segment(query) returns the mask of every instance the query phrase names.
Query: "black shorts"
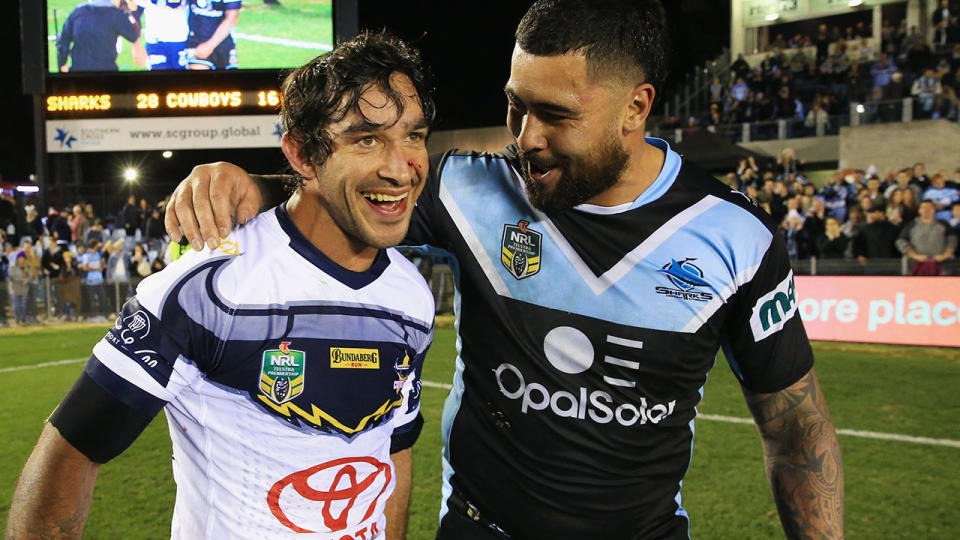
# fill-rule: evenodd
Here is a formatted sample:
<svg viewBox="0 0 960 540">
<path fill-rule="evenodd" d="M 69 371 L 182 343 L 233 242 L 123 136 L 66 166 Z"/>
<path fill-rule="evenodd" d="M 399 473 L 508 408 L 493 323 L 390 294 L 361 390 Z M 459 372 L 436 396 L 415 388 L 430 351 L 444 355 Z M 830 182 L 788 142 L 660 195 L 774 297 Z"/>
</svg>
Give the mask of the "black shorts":
<svg viewBox="0 0 960 540">
<path fill-rule="evenodd" d="M 191 35 L 186 44 L 185 56 L 188 67 L 191 65 L 204 65 L 214 70 L 231 69 L 237 69 L 237 54 L 234 41 L 232 37 L 228 37 L 216 47 L 209 57 L 202 59 L 196 58 L 195 53 L 196 46 L 205 41 L 196 36 Z"/>
</svg>

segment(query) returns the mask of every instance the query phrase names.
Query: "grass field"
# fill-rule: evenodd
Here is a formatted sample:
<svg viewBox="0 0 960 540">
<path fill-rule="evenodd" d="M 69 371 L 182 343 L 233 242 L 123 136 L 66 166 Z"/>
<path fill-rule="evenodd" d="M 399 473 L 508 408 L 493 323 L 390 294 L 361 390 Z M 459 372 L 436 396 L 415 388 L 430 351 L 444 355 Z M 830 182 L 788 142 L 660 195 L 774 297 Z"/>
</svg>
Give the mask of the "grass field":
<svg viewBox="0 0 960 540">
<path fill-rule="evenodd" d="M 309 47 L 302 44 L 282 44 L 260 41 L 261 37 L 271 41 L 277 39 L 328 45 L 333 45 L 331 0 L 282 0 L 281 6 L 265 6 L 261 0 L 244 1 L 238 23 L 234 30 L 239 69 L 257 69 L 295 67 L 326 51 Z M 72 9 L 83 0 L 48 0 L 47 27 L 49 36 L 58 35 Z M 133 63 L 130 43 L 121 39 L 121 49 L 116 60 L 120 71 L 141 71 L 145 69 Z M 48 64 L 50 72 L 59 72 L 55 39 L 48 39 Z"/>
<path fill-rule="evenodd" d="M 816 343 L 817 370 L 839 430 L 845 466 L 847 539 L 955 539 L 960 533 L 960 396 L 960 351 L 939 349 Z M 702 539 L 766 539 L 782 537 L 761 464 L 760 442 L 752 426 L 729 419 L 749 416 L 731 372 L 721 360 L 709 379 L 697 424 L 695 456 L 684 484 L 684 505 L 692 518 L 692 537 Z M 82 361 L 25 369 L 15 368 L 88 357 L 91 346 L 104 334 L 103 325 L 0 331 L 0 432 L 7 434 L 0 443 L 0 531 L 5 521 L 15 480 L 39 433 L 43 423 L 82 368 Z M 85 539 L 168 538 L 174 491 L 169 462 L 171 449 L 164 418 L 161 414 L 129 450 L 101 469 Z M 409 539 L 432 539 L 438 510 L 440 482 L 439 418 L 446 390 L 425 386 L 421 404 L 427 424 L 414 452 L 415 468 Z M 439 383 L 449 383 L 455 357 L 453 330 L 439 329 L 426 365 L 423 379 Z M 881 438 L 884 433 L 931 439 L 935 441 L 906 442 Z M 878 432 L 868 437 L 849 435 L 847 430 Z"/>
</svg>

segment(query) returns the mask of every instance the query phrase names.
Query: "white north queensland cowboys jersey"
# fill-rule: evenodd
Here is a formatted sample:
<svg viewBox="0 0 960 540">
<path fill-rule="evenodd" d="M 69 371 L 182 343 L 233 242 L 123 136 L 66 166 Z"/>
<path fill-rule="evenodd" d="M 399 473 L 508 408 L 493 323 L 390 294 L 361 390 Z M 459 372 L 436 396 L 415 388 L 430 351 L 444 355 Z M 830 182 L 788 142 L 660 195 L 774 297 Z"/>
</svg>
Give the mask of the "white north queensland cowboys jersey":
<svg viewBox="0 0 960 540">
<path fill-rule="evenodd" d="M 384 507 L 396 484 L 390 440 L 420 432 L 419 397 L 422 363 L 433 334 L 434 298 L 414 266 L 393 249 L 382 250 L 368 272 L 352 272 L 334 264 L 299 233 L 282 205 L 234 232 L 215 251 L 191 252 L 161 272 L 143 281 L 111 330 L 97 346 L 84 372 L 114 397 L 147 416 L 165 409 L 173 446 L 173 473 L 178 487 L 171 531 L 172 538 L 271 538 L 372 539 L 381 537 L 385 526 Z"/>
<path fill-rule="evenodd" d="M 169 42 L 185 42 L 189 34 L 188 17 L 188 9 L 185 2 L 178 3 L 172 8 L 166 0 L 137 0 L 137 5 L 143 8 L 143 38 L 146 43 Z"/>
</svg>

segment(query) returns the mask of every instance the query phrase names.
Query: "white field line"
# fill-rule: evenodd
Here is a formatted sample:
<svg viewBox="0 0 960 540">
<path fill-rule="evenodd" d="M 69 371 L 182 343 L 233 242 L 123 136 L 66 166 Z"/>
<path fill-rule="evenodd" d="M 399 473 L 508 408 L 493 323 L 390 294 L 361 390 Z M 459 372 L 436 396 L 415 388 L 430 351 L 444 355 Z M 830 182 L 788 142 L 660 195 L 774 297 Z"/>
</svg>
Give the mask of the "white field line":
<svg viewBox="0 0 960 540">
<path fill-rule="evenodd" d="M 240 39 L 261 43 L 265 43 L 289 47 L 327 51 L 332 51 L 333 45 L 323 43 L 303 41 L 280 38 L 235 32 L 233 37 Z"/>
<path fill-rule="evenodd" d="M 871 439 L 912 443 L 936 446 L 942 446 L 960 448 L 960 440 L 942 439 L 909 436 L 898 434 L 848 429 L 837 429 L 837 433 L 841 435 Z M 12 372 L 85 362 L 86 358 L 47 362 L 33 365 L 19 366 L 4 368 L 0 368 L 0 373 Z M 739 424 L 753 424 L 754 420 L 747 418 L 705 414 L 699 414 L 696 419 Z M 449 390 L 453 387 L 449 384 L 425 380 L 421 383 L 427 387 Z"/>
</svg>

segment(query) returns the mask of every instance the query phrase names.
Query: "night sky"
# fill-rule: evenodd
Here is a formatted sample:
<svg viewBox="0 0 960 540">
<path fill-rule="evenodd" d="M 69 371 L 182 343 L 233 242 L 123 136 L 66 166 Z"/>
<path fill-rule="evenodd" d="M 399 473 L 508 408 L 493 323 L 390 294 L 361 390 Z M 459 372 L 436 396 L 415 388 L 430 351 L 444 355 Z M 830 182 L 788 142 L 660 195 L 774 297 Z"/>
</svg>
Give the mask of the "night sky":
<svg viewBox="0 0 960 540">
<path fill-rule="evenodd" d="M 360 24 L 362 28 L 388 28 L 421 49 L 434 74 L 439 112 L 437 130 L 497 125 L 503 122 L 505 105 L 502 89 L 508 75 L 513 31 L 530 2 L 525 0 L 466 2 L 404 0 L 400 1 L 360 0 Z M 21 92 L 19 2 L 7 0 L 0 3 L 0 43 L 4 73 L 0 85 L 5 133 L 0 150 L 0 174 L 6 181 L 23 181 L 34 170 L 33 147 L 33 127 L 43 125 L 32 117 L 32 100 Z M 665 4 L 672 28 L 674 47 L 670 81 L 665 89 L 660 89 L 659 96 L 669 96 L 675 80 L 696 65 L 718 56 L 729 40 L 729 2 L 722 0 L 665 0 Z M 211 152 L 178 152 L 172 160 L 159 160 L 159 153 L 83 154 L 79 159 L 82 182 L 96 184 L 115 181 L 120 164 L 132 161 L 144 164 L 151 170 L 151 178 L 160 193 L 188 173 L 191 166 L 201 161 L 232 160 L 258 171 L 273 172 L 283 165 L 278 150 L 226 150 Z M 33 3 L 41 0 L 19 0 Z"/>
</svg>

